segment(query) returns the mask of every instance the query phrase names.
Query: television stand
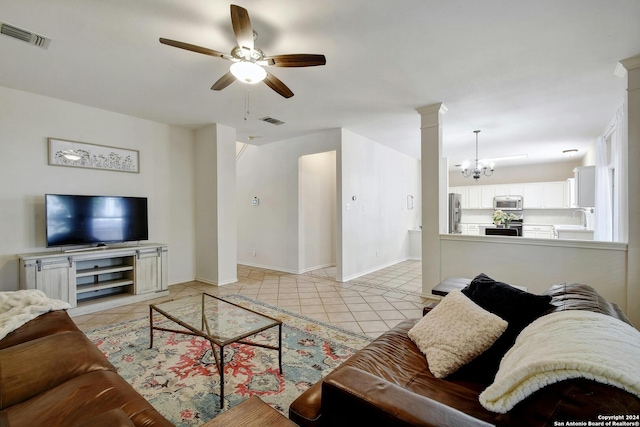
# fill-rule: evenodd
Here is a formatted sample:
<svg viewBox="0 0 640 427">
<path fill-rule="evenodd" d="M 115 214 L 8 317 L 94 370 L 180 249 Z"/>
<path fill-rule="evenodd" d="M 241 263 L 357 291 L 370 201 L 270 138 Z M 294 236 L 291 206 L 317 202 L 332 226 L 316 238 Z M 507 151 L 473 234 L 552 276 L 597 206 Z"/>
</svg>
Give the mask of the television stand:
<svg viewBox="0 0 640 427">
<path fill-rule="evenodd" d="M 20 289 L 40 289 L 50 298 L 58 299 L 68 302 L 72 308 L 68 311 L 71 316 L 81 315 L 168 295 L 168 247 L 162 244 L 144 244 L 136 246 L 110 247 L 101 247 L 74 249 L 64 253 L 56 252 L 49 252 L 19 255 L 20 265 Z"/>
<path fill-rule="evenodd" d="M 109 246 L 105 245 L 101 245 L 103 246 L 99 246 L 87 248 L 67 249 L 62 252 L 65 253 L 72 253 L 90 251 L 98 251 L 102 250 L 109 249 Z"/>
</svg>

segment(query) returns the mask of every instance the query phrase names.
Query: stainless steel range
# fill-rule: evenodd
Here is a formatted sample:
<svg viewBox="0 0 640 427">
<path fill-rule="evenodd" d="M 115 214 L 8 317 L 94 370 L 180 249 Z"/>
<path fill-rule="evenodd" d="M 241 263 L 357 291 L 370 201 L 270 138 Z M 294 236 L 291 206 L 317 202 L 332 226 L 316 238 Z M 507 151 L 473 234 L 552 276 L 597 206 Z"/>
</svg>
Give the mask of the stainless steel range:
<svg viewBox="0 0 640 427">
<path fill-rule="evenodd" d="M 523 214 L 522 210 L 515 210 L 508 212 L 515 215 L 519 218 L 510 222 L 508 229 L 502 226 L 489 227 L 485 228 L 485 235 L 515 236 L 521 237 L 523 234 Z"/>
</svg>

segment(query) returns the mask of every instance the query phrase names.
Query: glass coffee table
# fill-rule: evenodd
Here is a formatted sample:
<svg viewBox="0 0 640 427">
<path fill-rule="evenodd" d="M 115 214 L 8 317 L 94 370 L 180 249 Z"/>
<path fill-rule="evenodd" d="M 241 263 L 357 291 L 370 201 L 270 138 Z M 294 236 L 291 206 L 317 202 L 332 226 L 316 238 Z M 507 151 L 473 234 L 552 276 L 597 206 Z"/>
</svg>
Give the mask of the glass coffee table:
<svg viewBox="0 0 640 427">
<path fill-rule="evenodd" d="M 270 349 L 278 351 L 280 373 L 282 374 L 282 321 L 270 317 L 206 293 L 199 295 L 176 299 L 156 304 L 150 304 L 150 348 L 153 348 L 153 340 L 154 330 L 171 332 L 201 337 L 206 339 L 210 342 L 220 376 L 220 407 L 224 408 L 224 347 L 233 343 L 238 343 Z M 265 330 L 278 326 L 278 346 L 246 341 L 245 339 Z M 172 322 L 181 326 L 187 330 L 172 329 L 154 324 L 154 311 Z M 219 349 L 219 355 L 216 351 L 216 345 Z"/>
</svg>

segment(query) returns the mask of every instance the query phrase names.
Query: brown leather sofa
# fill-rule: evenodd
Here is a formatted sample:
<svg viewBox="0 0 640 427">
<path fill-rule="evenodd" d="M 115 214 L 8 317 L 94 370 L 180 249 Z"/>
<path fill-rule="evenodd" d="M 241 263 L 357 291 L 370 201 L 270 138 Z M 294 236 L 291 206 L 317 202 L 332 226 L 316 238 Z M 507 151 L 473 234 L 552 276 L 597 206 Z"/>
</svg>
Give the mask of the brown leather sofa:
<svg viewBox="0 0 640 427">
<path fill-rule="evenodd" d="M 77 327 L 65 311 L 53 311 L 35 318 L 9 334 L 0 341 L 0 426 L 20 427 L 53 426 L 75 427 L 124 426 L 173 426 L 120 376 L 100 351 Z"/>
<path fill-rule="evenodd" d="M 499 414 L 488 411 L 479 402 L 479 395 L 491 383 L 454 375 L 439 380 L 430 373 L 426 358 L 408 337 L 407 333 L 418 319 L 404 321 L 378 338 L 296 399 L 289 407 L 289 418 L 303 427 L 318 426 L 366 426 L 373 425 L 396 426 L 553 426 L 562 421 L 598 421 L 598 415 L 640 414 L 640 399 L 620 389 L 585 379 L 573 379 L 546 386 L 518 404 L 506 414 Z M 550 312 L 562 310 L 589 310 L 609 315 L 629 323 L 623 312 L 615 305 L 605 300 L 591 287 L 579 284 L 562 284 L 551 287 L 546 293 L 552 297 Z"/>
</svg>

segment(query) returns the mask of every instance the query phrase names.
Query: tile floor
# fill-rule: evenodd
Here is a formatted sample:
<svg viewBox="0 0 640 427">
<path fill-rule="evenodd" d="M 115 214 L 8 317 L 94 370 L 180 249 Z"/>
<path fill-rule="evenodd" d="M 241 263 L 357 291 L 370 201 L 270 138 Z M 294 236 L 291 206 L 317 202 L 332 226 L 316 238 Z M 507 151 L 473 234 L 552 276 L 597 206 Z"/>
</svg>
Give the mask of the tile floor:
<svg viewBox="0 0 640 427">
<path fill-rule="evenodd" d="M 77 325 L 85 331 L 102 326 L 149 315 L 149 303 L 196 294 L 204 291 L 220 296 L 231 294 L 240 294 L 269 304 L 375 338 L 406 318 L 420 317 L 424 305 L 434 301 L 421 297 L 421 261 L 406 261 L 346 283 L 335 282 L 335 268 L 322 269 L 299 275 L 239 265 L 237 283 L 219 287 L 195 281 L 169 286 L 169 297 L 133 304 L 73 318 Z"/>
</svg>

